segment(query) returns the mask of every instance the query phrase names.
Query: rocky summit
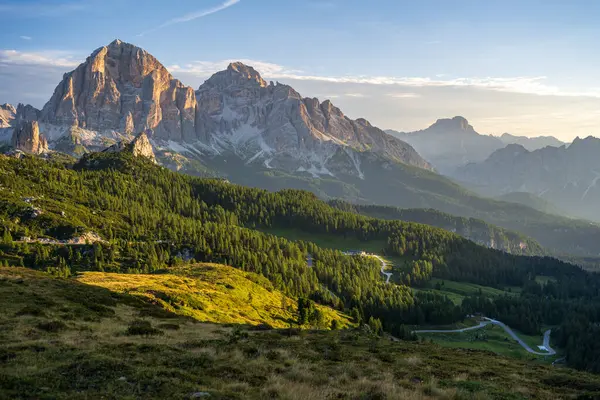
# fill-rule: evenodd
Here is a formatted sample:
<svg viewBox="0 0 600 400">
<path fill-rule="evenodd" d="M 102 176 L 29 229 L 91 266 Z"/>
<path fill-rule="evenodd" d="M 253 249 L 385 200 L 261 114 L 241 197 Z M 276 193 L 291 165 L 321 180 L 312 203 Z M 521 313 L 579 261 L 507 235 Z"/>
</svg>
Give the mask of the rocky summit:
<svg viewBox="0 0 600 400">
<path fill-rule="evenodd" d="M 356 152 L 370 151 L 382 155 L 388 159 L 424 168 L 431 168 L 411 146 L 387 134 L 363 119 L 353 120 L 346 116 L 328 100 L 321 102 L 315 98 L 304 98 L 289 85 L 268 83 L 253 68 L 240 63 L 231 63 L 226 70 L 216 73 L 201 86 L 196 93 L 200 113 L 198 119 L 208 148 L 214 153 L 233 152 L 248 162 L 261 162 L 267 167 L 280 168 L 296 172 L 306 171 L 316 174 L 334 175 L 341 165 L 346 165 L 345 172 L 362 175 Z"/>
<path fill-rule="evenodd" d="M 133 45 L 116 40 L 110 44 L 97 50 L 72 72 L 66 74 L 41 112 L 41 122 L 64 127 L 74 126 L 88 130 L 102 133 L 115 132 L 130 134 L 148 129 L 152 130 L 157 138 L 181 141 L 194 140 L 196 136 L 195 127 L 196 103 L 193 90 L 174 78 L 160 62 L 147 52 Z"/>
</svg>

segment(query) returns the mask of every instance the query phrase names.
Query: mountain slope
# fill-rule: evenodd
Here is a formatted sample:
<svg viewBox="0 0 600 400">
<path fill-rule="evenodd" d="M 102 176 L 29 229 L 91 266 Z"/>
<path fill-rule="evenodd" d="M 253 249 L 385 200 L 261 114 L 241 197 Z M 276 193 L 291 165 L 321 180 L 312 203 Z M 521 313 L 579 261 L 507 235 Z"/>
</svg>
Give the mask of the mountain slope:
<svg viewBox="0 0 600 400">
<path fill-rule="evenodd" d="M 403 209 L 387 206 L 375 206 L 351 204 L 337 200 L 329 202 L 330 205 L 345 211 L 357 213 L 375 218 L 388 219 L 396 219 L 409 222 L 420 223 L 438 227 L 458 234 L 481 245 L 511 253 L 519 254 L 544 255 L 546 252 L 538 242 L 517 232 L 507 230 L 488 224 L 482 220 L 452 216 L 433 209 Z"/>
<path fill-rule="evenodd" d="M 527 206 L 545 213 L 559 215 L 565 215 L 566 213 L 560 209 L 550 202 L 534 194 L 526 192 L 512 192 L 501 195 L 496 198 L 501 201 L 510 202 L 521 204 Z"/>
<path fill-rule="evenodd" d="M 549 147 L 531 152 L 518 145 L 511 145 L 494 153 L 484 162 L 468 165 L 458 171 L 457 178 L 488 195 L 497 196 L 512 192 L 528 192 L 547 200 L 574 216 L 600 221 L 600 164 L 600 139 L 589 137 L 585 139 L 575 139 L 571 145 L 557 148 Z"/>
<path fill-rule="evenodd" d="M 87 272 L 77 277 L 77 281 L 90 285 L 102 287 L 118 293 L 126 293 L 162 307 L 168 311 L 179 315 L 191 317 L 198 321 L 224 324 L 263 325 L 275 328 L 287 328 L 296 322 L 297 299 L 288 297 L 274 288 L 268 280 L 259 275 L 241 271 L 230 266 L 214 264 L 195 264 L 190 266 L 171 268 L 168 273 L 151 275 L 143 274 L 123 274 L 96 272 Z M 340 313 L 327 307 L 317 306 L 323 317 L 320 328 L 328 329 L 334 319 L 339 328 L 350 327 L 348 319 Z"/>
</svg>

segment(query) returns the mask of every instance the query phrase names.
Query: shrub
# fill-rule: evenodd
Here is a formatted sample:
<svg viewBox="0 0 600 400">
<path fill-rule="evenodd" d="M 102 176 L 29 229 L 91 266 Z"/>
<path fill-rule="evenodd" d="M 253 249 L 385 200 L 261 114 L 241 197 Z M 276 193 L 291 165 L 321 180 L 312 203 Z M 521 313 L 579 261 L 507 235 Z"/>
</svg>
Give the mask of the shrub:
<svg viewBox="0 0 600 400">
<path fill-rule="evenodd" d="M 160 330 L 153 327 L 149 321 L 141 320 L 135 320 L 129 324 L 127 331 L 126 330 L 127 335 L 138 335 L 143 336 L 160 335 L 164 333 Z"/>
<path fill-rule="evenodd" d="M 168 323 L 164 323 L 157 326 L 160 328 L 168 330 L 179 330 L 180 328 L 181 327 L 177 324 Z"/>
<path fill-rule="evenodd" d="M 54 320 L 52 321 L 44 322 L 37 324 L 37 328 L 44 331 L 54 333 L 64 330 L 67 326 L 62 321 Z"/>
<path fill-rule="evenodd" d="M 27 315 L 39 317 L 43 317 L 45 316 L 45 312 L 39 307 L 30 305 L 26 305 L 26 306 L 15 314 L 15 316 L 20 316 Z"/>
</svg>

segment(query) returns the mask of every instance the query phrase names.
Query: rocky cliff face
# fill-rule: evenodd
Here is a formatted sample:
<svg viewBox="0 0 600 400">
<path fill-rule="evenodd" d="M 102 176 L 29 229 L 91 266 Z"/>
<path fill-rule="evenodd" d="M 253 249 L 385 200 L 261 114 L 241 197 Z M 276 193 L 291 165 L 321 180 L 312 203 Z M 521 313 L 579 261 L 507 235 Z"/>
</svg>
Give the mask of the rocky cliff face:
<svg viewBox="0 0 600 400">
<path fill-rule="evenodd" d="M 131 142 L 121 141 L 111 146 L 103 151 L 109 152 L 113 152 L 130 151 L 134 156 L 139 157 L 146 157 L 156 164 L 156 158 L 153 149 L 152 145 L 149 140 L 146 132 L 142 132 L 135 137 Z"/>
<path fill-rule="evenodd" d="M 41 135 L 37 121 L 25 121 L 20 123 L 20 125 L 14 129 L 12 137 L 12 146 L 16 149 L 29 153 L 36 154 L 41 154 L 48 151 L 48 143 L 44 136 Z"/>
<path fill-rule="evenodd" d="M 241 63 L 231 63 L 227 70 L 216 73 L 202 85 L 196 93 L 199 113 L 197 118 L 204 143 L 217 154 L 226 151 L 235 153 L 249 163 L 263 163 L 266 167 L 279 168 L 296 172 L 306 172 L 316 175 L 335 175 L 343 165 L 351 168 L 344 168 L 344 172 L 362 176 L 357 153 L 368 151 L 381 155 L 388 159 L 424 168 L 430 168 L 429 164 L 421 158 L 411 146 L 386 134 L 363 119 L 351 120 L 328 100 L 321 103 L 317 98 L 304 98 L 290 86 L 265 82 L 257 71 Z"/>
<path fill-rule="evenodd" d="M 155 137 L 170 140 L 182 141 L 195 139 L 195 125 L 196 103 L 193 90 L 172 77 L 165 67 L 147 52 L 135 46 L 117 40 L 97 50 L 82 64 L 73 71 L 65 75 L 49 102 L 45 105 L 41 113 L 41 122 L 62 126 L 75 126 L 91 131 L 105 132 L 112 131 L 128 134 L 149 129 L 153 130 Z"/>
<path fill-rule="evenodd" d="M 495 152 L 484 162 L 470 164 L 458 170 L 457 175 L 458 179 L 487 195 L 496 196 L 514 192 L 524 192 L 536 195 L 554 204 L 572 215 L 598 221 L 600 217 L 600 139 L 589 137 L 585 139 L 576 138 L 570 146 L 547 147 L 533 151 L 529 151 L 520 145 L 513 144 Z"/>
</svg>

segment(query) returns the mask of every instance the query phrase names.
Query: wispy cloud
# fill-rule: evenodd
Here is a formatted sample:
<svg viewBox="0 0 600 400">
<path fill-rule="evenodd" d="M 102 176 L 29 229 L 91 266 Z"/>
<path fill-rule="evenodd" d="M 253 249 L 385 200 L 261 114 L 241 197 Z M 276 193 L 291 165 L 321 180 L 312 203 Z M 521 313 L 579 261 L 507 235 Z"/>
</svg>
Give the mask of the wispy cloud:
<svg viewBox="0 0 600 400">
<path fill-rule="evenodd" d="M 345 93 L 344 96 L 348 97 L 361 98 L 368 97 L 368 96 L 362 93 Z"/>
<path fill-rule="evenodd" d="M 22 52 L 17 50 L 0 50 L 0 65 L 31 65 L 53 67 L 62 67 L 71 68 L 76 66 L 80 63 L 70 54 L 65 52 L 59 51 L 26 52 Z"/>
<path fill-rule="evenodd" d="M 186 14 L 180 17 L 174 18 L 169 20 L 155 28 L 145 31 L 137 35 L 140 37 L 145 35 L 170 26 L 181 23 L 192 21 L 218 12 L 228 8 L 240 2 L 240 0 L 227 0 L 219 5 L 208 9 L 201 10 Z"/>
<path fill-rule="evenodd" d="M 390 85 L 410 88 L 447 87 L 471 88 L 494 91 L 547 96 L 588 97 L 600 98 L 600 88 L 592 88 L 585 90 L 568 90 L 549 84 L 546 76 L 490 77 L 475 77 L 444 79 L 445 74 L 439 74 L 434 77 L 407 77 L 354 75 L 334 76 L 314 75 L 300 70 L 288 68 L 278 64 L 261 61 L 247 60 L 222 60 L 212 62 L 198 61 L 183 65 L 173 66 L 169 68 L 174 74 L 191 74 L 198 77 L 207 77 L 220 70 L 224 69 L 230 62 L 239 61 L 252 66 L 267 79 L 282 79 L 306 81 L 314 81 L 345 84 Z M 411 97 L 406 94 L 402 94 L 396 97 Z"/>
<path fill-rule="evenodd" d="M 398 99 L 405 99 L 421 97 L 421 95 L 416 93 L 408 92 L 399 92 L 395 93 L 388 93 L 387 96 L 390 97 Z"/>
<path fill-rule="evenodd" d="M 32 39 L 32 37 L 28 36 L 20 36 L 20 39 L 28 41 L 31 41 Z"/>
</svg>

